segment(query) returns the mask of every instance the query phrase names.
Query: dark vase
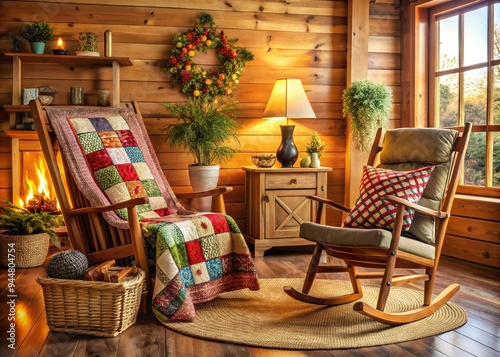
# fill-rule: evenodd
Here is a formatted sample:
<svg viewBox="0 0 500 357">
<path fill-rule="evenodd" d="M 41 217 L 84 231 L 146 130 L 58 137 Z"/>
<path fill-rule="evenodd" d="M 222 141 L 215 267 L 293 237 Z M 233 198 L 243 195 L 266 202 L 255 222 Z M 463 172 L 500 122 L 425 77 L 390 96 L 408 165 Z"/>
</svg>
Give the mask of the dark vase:
<svg viewBox="0 0 500 357">
<path fill-rule="evenodd" d="M 277 160 L 281 163 L 283 168 L 292 168 L 298 157 L 298 151 L 296 146 L 293 140 L 294 125 L 280 125 L 281 129 L 282 139 L 281 143 L 277 151 Z"/>
</svg>

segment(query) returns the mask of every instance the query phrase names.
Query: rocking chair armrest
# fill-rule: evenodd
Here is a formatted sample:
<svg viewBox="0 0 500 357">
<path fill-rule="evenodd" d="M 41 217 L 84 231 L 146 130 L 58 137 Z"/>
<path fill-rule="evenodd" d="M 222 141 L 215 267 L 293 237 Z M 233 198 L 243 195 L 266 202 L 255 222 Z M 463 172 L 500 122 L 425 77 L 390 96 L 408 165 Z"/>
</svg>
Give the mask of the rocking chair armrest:
<svg viewBox="0 0 500 357">
<path fill-rule="evenodd" d="M 350 209 L 333 201 L 329 199 L 313 195 L 307 195 L 306 198 L 328 205 L 335 209 L 347 212 L 350 212 Z"/>
<path fill-rule="evenodd" d="M 180 199 L 190 199 L 203 197 L 216 196 L 231 192 L 233 191 L 233 187 L 225 186 L 221 187 L 217 187 L 217 188 L 205 191 L 195 192 L 177 193 L 176 191 L 175 195 Z"/>
<path fill-rule="evenodd" d="M 136 198 L 132 199 L 122 202 L 106 206 L 90 207 L 71 209 L 68 212 L 69 215 L 77 215 L 91 213 L 99 213 L 108 211 L 112 211 L 125 208 L 128 208 L 148 203 L 148 197 L 143 197 L 141 198 Z"/>
<path fill-rule="evenodd" d="M 446 212 L 438 211 L 421 206 L 417 204 L 412 203 L 399 197 L 392 195 L 382 197 L 385 199 L 393 202 L 399 204 L 406 206 L 406 207 L 414 209 L 416 211 L 426 215 L 441 219 L 448 217 L 450 214 Z"/>
</svg>

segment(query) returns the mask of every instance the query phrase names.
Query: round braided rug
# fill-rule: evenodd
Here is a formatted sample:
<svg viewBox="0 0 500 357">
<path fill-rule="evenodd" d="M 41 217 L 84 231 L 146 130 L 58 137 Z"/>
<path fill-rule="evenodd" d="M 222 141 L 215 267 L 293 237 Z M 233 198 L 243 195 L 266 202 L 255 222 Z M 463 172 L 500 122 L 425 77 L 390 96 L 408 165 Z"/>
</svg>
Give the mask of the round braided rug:
<svg viewBox="0 0 500 357">
<path fill-rule="evenodd" d="M 260 279 L 260 291 L 241 290 L 222 294 L 217 298 L 209 302 L 196 305 L 196 318 L 194 322 L 163 323 L 170 329 L 190 336 L 250 346 L 284 349 L 339 349 L 364 347 L 396 343 L 423 338 L 442 333 L 458 328 L 467 322 L 467 313 L 463 308 L 449 302 L 429 317 L 419 321 L 399 326 L 387 326 L 353 311 L 353 303 L 329 307 L 308 304 L 294 300 L 284 293 L 283 286 L 289 285 L 301 290 L 303 279 Z M 423 293 L 409 288 L 396 287 L 391 289 L 386 311 L 397 312 L 420 306 L 423 300 Z M 310 292 L 318 296 L 342 295 L 350 292 L 350 283 L 341 281 L 316 280 Z M 359 301 L 364 301 L 372 306 L 376 306 L 378 287 L 372 286 L 364 286 L 364 297 Z"/>
</svg>

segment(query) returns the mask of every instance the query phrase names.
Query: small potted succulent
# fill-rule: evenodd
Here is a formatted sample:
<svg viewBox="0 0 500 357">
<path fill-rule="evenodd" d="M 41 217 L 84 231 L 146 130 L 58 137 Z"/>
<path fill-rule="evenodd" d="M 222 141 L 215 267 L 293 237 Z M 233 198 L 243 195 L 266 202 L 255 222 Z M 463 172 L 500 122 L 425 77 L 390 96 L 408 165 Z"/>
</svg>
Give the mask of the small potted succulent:
<svg viewBox="0 0 500 357">
<path fill-rule="evenodd" d="M 7 201 L 6 206 L 0 207 L 0 243 L 2 254 L 0 257 L 0 265 L 7 266 L 15 265 L 15 267 L 23 268 L 40 266 L 45 259 L 48 251 L 50 241 L 59 248 L 61 247 L 58 235 L 50 228 L 62 225 L 62 217 L 49 211 L 38 210 L 34 211 L 18 207 Z"/>
<path fill-rule="evenodd" d="M 20 32 L 21 36 L 29 42 L 31 47 L 32 53 L 43 54 L 45 47 L 45 43 L 53 39 L 53 29 L 48 23 L 41 21 L 36 21 L 36 22 L 24 24 Z"/>
<path fill-rule="evenodd" d="M 315 168 L 320 167 L 320 163 L 319 159 L 327 145 L 324 141 L 322 141 L 319 135 L 314 131 L 306 144 L 306 150 L 307 156 L 301 160 L 300 165 L 302 167 L 311 167 Z"/>
</svg>

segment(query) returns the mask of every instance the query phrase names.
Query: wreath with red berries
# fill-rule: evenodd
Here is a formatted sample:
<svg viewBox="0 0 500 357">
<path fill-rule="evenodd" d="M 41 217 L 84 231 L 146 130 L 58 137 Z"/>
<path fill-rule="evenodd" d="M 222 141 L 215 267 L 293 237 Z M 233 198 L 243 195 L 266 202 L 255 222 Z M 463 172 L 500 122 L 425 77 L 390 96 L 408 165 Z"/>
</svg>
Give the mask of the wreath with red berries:
<svg viewBox="0 0 500 357">
<path fill-rule="evenodd" d="M 225 36 L 224 31 L 217 31 L 217 26 L 210 14 L 203 14 L 193 28 L 174 36 L 172 52 L 166 72 L 175 86 L 180 86 L 180 92 L 189 97 L 199 98 L 204 102 L 212 102 L 220 97 L 232 96 L 246 63 L 254 59 L 253 54 L 247 50 L 236 46 L 237 39 L 229 39 Z M 205 53 L 213 49 L 220 63 L 216 69 L 206 70 L 195 62 L 196 50 Z"/>
</svg>

